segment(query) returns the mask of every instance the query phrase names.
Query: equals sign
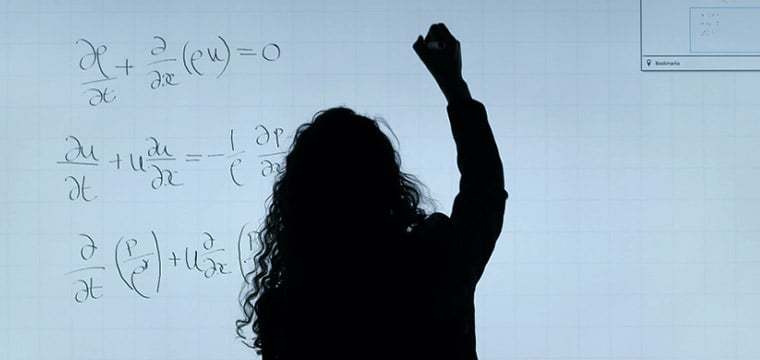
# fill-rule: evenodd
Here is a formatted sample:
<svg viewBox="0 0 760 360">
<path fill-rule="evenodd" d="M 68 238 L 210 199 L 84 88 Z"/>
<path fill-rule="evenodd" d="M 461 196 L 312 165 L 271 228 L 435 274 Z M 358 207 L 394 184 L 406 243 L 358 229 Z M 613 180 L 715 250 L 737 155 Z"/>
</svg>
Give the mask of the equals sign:
<svg viewBox="0 0 760 360">
<path fill-rule="evenodd" d="M 248 56 L 253 55 L 253 56 L 257 55 L 256 52 L 254 52 L 252 48 L 236 48 L 236 49 L 239 53 L 239 55 Z"/>
<path fill-rule="evenodd" d="M 193 161 L 200 161 L 200 159 L 202 156 L 203 155 L 195 154 L 186 154 L 186 158 L 187 157 L 189 158 L 185 160 L 188 162 Z"/>
</svg>

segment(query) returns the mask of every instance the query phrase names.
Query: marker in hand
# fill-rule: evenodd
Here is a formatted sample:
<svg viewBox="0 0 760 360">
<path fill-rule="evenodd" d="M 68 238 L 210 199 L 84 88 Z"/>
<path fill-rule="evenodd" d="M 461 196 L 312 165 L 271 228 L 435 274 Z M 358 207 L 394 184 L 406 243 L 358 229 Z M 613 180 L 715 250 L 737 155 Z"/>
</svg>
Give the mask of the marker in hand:
<svg viewBox="0 0 760 360">
<path fill-rule="evenodd" d="M 441 89 L 448 102 L 463 98 L 471 98 L 467 85 L 462 76 L 462 71 L 460 43 L 448 30 L 445 25 L 441 23 L 430 25 L 430 28 L 426 36 L 419 35 L 412 45 L 412 47 L 431 74 Z"/>
<path fill-rule="evenodd" d="M 426 41 L 425 44 L 427 49 L 436 50 L 440 50 L 445 49 L 446 45 L 446 43 L 442 41 Z"/>
</svg>

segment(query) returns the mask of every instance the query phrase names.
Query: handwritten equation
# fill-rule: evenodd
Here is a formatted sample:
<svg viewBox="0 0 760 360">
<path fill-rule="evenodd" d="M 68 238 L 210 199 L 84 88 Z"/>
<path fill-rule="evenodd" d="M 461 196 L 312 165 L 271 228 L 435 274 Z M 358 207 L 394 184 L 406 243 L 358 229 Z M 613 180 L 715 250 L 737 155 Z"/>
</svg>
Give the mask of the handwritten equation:
<svg viewBox="0 0 760 360">
<path fill-rule="evenodd" d="M 719 31 L 720 27 L 720 13 L 716 11 L 701 11 L 697 22 L 696 27 L 699 31 L 699 36 L 703 37 L 707 37 L 715 35 Z"/>
<path fill-rule="evenodd" d="M 200 153 L 185 153 L 180 155 L 157 137 L 149 136 L 145 138 L 146 146 L 143 152 L 116 152 L 106 161 L 94 145 L 74 135 L 65 136 L 65 142 L 69 147 L 62 156 L 62 160 L 55 162 L 60 165 L 78 168 L 86 167 L 109 166 L 116 171 L 136 173 L 151 176 L 149 181 L 150 187 L 154 190 L 180 187 L 184 185 L 179 172 L 181 164 L 196 164 L 203 161 L 223 162 L 231 182 L 236 186 L 241 187 L 245 185 L 240 173 L 245 166 L 244 161 L 247 151 L 236 144 L 236 138 L 241 136 L 230 128 L 228 152 Z M 254 132 L 245 137 L 252 141 L 258 163 L 258 174 L 265 178 L 284 172 L 284 157 L 286 153 L 282 147 L 284 130 L 279 127 L 272 128 L 259 124 L 254 128 Z M 69 185 L 68 200 L 89 202 L 97 199 L 97 190 L 90 185 L 85 174 L 73 174 L 65 177 L 63 181 Z"/>
<path fill-rule="evenodd" d="M 712 54 L 712 56 L 723 56 L 736 55 L 734 60 L 741 59 L 741 55 L 750 55 L 755 56 L 760 53 L 760 47 L 756 35 L 760 29 L 760 6 L 713 6 L 711 7 L 691 7 L 689 28 L 690 38 L 690 52 Z"/>
<path fill-rule="evenodd" d="M 246 230 L 247 224 L 242 226 L 236 240 L 236 249 L 233 255 L 224 247 L 219 245 L 222 241 L 209 232 L 203 232 L 200 236 L 177 248 L 165 248 L 158 233 L 150 230 L 150 235 L 145 237 L 120 237 L 114 246 L 110 257 L 105 256 L 99 241 L 89 234 L 81 233 L 78 238 L 80 242 L 78 261 L 84 266 L 66 272 L 63 276 L 73 279 L 73 300 L 77 303 L 85 303 L 100 299 L 104 296 L 103 274 L 113 267 L 123 285 L 131 292 L 143 299 L 150 299 L 160 293 L 164 274 L 169 271 L 190 272 L 204 279 L 214 279 L 228 276 L 236 272 L 245 280 L 245 274 L 253 268 L 253 248 L 258 232 Z"/>
<path fill-rule="evenodd" d="M 147 59 L 137 65 L 128 58 L 111 61 L 107 59 L 109 45 L 92 42 L 84 37 L 74 41 L 84 52 L 78 60 L 78 69 L 87 74 L 90 79 L 80 84 L 90 106 L 97 106 L 115 102 L 118 96 L 115 83 L 121 78 L 126 78 L 140 74 L 145 77 L 145 86 L 152 90 L 180 86 L 185 78 L 213 76 L 217 79 L 224 75 L 231 63 L 233 55 L 248 60 L 258 58 L 266 62 L 275 62 L 281 57 L 280 46 L 272 42 L 256 47 L 238 47 L 232 48 L 227 40 L 221 36 L 216 36 L 216 43 L 204 44 L 192 44 L 186 40 L 183 45 L 171 48 L 164 37 L 156 35 L 152 38 L 155 44 L 146 54 Z M 166 64 L 179 64 L 181 62 L 182 66 L 176 66 L 170 70 L 166 70 Z"/>
</svg>

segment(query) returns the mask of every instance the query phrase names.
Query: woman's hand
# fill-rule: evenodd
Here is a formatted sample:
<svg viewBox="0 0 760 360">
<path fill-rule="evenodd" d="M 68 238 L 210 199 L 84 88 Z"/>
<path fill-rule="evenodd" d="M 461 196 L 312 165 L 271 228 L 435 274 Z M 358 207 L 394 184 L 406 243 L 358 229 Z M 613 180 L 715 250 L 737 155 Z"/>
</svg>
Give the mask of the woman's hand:
<svg viewBox="0 0 760 360">
<path fill-rule="evenodd" d="M 431 26 L 425 38 L 419 35 L 413 46 L 413 48 L 434 78 L 449 102 L 461 98 L 471 98 L 467 85 L 462 76 L 461 67 L 461 56 L 460 43 L 449 31 L 444 24 L 438 23 Z"/>
</svg>

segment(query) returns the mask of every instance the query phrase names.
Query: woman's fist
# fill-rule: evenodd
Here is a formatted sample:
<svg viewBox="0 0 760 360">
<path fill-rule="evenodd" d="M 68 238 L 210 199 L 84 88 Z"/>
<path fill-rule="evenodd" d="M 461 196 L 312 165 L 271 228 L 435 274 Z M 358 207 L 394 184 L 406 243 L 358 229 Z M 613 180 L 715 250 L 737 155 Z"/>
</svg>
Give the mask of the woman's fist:
<svg viewBox="0 0 760 360">
<path fill-rule="evenodd" d="M 449 101 L 461 97 L 471 97 L 462 76 L 461 52 L 459 41 L 451 34 L 444 24 L 438 23 L 431 26 L 425 38 L 419 35 L 413 46 L 413 48 L 436 81 L 444 94 Z"/>
</svg>

